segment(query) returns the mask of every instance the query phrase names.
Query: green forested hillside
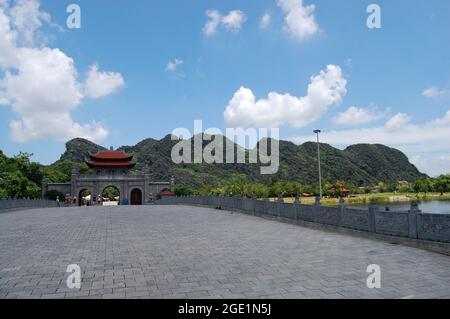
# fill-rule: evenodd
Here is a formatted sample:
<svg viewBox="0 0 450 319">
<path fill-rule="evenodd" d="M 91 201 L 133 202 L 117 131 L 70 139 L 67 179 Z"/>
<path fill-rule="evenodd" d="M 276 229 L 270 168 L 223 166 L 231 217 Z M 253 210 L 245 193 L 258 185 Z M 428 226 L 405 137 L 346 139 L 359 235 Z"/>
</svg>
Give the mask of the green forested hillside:
<svg viewBox="0 0 450 319">
<path fill-rule="evenodd" d="M 317 144 L 309 142 L 302 145 L 297 145 L 291 142 L 280 141 L 280 169 L 276 175 L 260 175 L 260 164 L 174 164 L 171 159 L 171 150 L 178 141 L 172 141 L 170 135 L 160 140 L 146 139 L 133 146 L 124 146 L 119 149 L 133 154 L 136 162 L 136 172 L 148 171 L 154 181 L 160 181 L 169 180 L 171 176 L 175 176 L 177 184 L 192 187 L 200 187 L 206 184 L 216 186 L 220 186 L 233 175 L 243 175 L 250 182 L 258 182 L 266 184 L 272 184 L 277 181 L 295 181 L 304 184 L 314 184 L 317 180 Z M 380 182 L 389 183 L 395 183 L 400 180 L 412 181 L 426 176 L 417 170 L 402 152 L 382 145 L 355 145 L 341 151 L 327 144 L 321 144 L 323 178 L 331 182 L 340 181 L 349 182 L 357 186 L 365 186 L 374 185 Z M 89 152 L 95 152 L 106 148 L 82 139 L 75 139 L 67 143 L 67 149 L 58 162 L 67 160 L 80 163 L 84 162 Z"/>
<path fill-rule="evenodd" d="M 133 173 L 149 172 L 153 181 L 167 181 L 174 175 L 178 187 L 187 187 L 195 189 L 213 189 L 218 187 L 230 189 L 231 193 L 236 186 L 251 188 L 246 191 L 264 193 L 269 185 L 274 195 L 282 189 L 284 193 L 296 192 L 302 184 L 302 190 L 314 193 L 317 189 L 317 144 L 311 142 L 300 145 L 285 141 L 280 141 L 280 168 L 276 175 L 260 175 L 260 164 L 174 164 L 171 159 L 171 150 L 178 141 L 171 141 L 171 135 L 159 140 L 149 138 L 133 146 L 122 146 L 120 149 L 133 154 L 137 164 Z M 403 153 L 395 149 L 380 145 L 363 144 L 351 146 L 342 151 L 326 144 L 321 144 L 321 158 L 324 184 L 324 188 L 338 188 L 344 184 L 352 189 L 364 186 L 372 186 L 380 184 L 395 184 L 399 181 L 420 181 L 413 185 L 425 189 L 431 189 L 425 175 L 419 172 L 415 166 L 411 164 Z M 90 154 L 106 148 L 84 139 L 77 138 L 66 143 L 66 150 L 59 160 L 47 167 L 30 161 L 31 154 L 22 153 L 10 159 L 0 151 L 0 198 L 11 197 L 25 197 L 36 198 L 41 196 L 41 182 L 44 176 L 49 183 L 57 183 L 70 181 L 72 167 L 77 167 L 81 174 L 91 173 L 84 162 Z M 226 137 L 215 137 L 223 139 L 225 145 Z M 210 142 L 202 142 L 205 147 Z M 234 145 L 235 150 L 240 146 Z"/>
</svg>

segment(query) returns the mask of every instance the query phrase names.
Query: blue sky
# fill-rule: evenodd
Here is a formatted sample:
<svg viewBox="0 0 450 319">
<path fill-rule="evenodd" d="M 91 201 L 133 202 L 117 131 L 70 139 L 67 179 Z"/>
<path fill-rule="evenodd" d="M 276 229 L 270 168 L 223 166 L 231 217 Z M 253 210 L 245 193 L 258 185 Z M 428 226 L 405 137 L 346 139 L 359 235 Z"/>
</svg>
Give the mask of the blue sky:
<svg viewBox="0 0 450 319">
<path fill-rule="evenodd" d="M 227 122 L 224 113 L 236 92 L 243 86 L 261 102 L 254 105 L 245 126 L 260 125 L 260 116 L 272 114 L 270 110 L 258 112 L 262 103 L 269 109 L 279 108 L 280 138 L 301 142 L 311 139 L 311 131 L 319 126 L 324 132 L 322 140 L 340 148 L 355 143 L 381 143 L 401 149 L 422 171 L 434 175 L 450 171 L 450 112 L 450 65 L 450 2 L 445 0 L 415 1 L 308 0 L 303 2 L 291 0 L 288 5 L 295 9 L 316 6 L 310 14 L 317 28 L 302 39 L 289 31 L 285 18 L 289 13 L 275 0 L 241 1 L 102 1 L 98 0 L 76 1 L 81 9 L 81 29 L 68 29 L 66 25 L 66 7 L 70 2 L 41 0 L 39 12 L 46 12 L 52 17 L 33 30 L 33 43 L 17 42 L 14 47 L 44 48 L 57 49 L 73 61 L 77 80 L 87 89 L 90 70 L 94 85 L 106 77 L 110 89 L 96 86 L 81 98 L 66 108 L 65 115 L 70 114 L 69 126 L 73 125 L 71 132 L 91 133 L 106 146 L 133 145 L 146 137 L 161 138 L 179 126 L 193 130 L 193 120 L 202 119 L 205 127 L 225 128 L 230 124 L 240 123 L 245 101 L 239 98 L 231 108 L 239 115 Z M 0 147 L 8 156 L 23 151 L 34 153 L 34 160 L 47 164 L 56 160 L 64 150 L 64 131 L 58 127 L 41 132 L 19 127 L 12 137 L 11 121 L 33 122 L 52 127 L 51 118 L 43 122 L 29 116 L 24 121 L 18 105 L 8 104 L 0 106 Z M 316 119 L 306 118 L 303 124 L 295 125 L 288 120 L 295 117 L 303 121 L 296 109 L 304 106 L 301 98 L 307 96 L 311 77 L 327 71 L 327 65 L 337 66 L 341 72 L 338 77 L 345 80 L 345 90 L 336 101 L 323 104 Z M 366 24 L 367 16 L 366 7 L 375 2 L 381 7 L 381 29 L 369 29 Z M 297 97 L 289 107 L 273 105 L 267 97 L 270 91 Z M 206 10 L 216 10 L 220 17 L 215 34 L 205 35 L 204 26 L 209 20 Z M 244 19 L 242 23 L 233 20 L 227 25 L 224 18 L 233 10 L 239 10 Z M 53 87 L 51 82 L 40 90 L 49 96 L 66 88 Z M 270 22 L 262 29 L 260 20 L 264 14 L 270 15 Z M 13 67 L 0 65 L 0 79 Z M 171 70 L 166 66 L 176 59 L 182 62 Z M 11 17 L 14 0 L 4 12 Z M 78 129 L 76 122 L 82 126 L 94 122 L 93 127 Z M 30 82 L 39 87 L 40 80 L 30 77 Z M 16 98 L 19 93 L 11 89 L 9 95 Z M 315 112 L 316 103 L 310 102 L 310 109 Z"/>
</svg>

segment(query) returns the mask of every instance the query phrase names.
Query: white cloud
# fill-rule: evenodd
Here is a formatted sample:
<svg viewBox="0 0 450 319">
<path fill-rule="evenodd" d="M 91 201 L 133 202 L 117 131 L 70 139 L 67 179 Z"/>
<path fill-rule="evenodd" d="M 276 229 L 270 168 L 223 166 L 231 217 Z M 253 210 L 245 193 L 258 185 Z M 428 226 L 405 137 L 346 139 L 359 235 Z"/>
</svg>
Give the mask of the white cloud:
<svg viewBox="0 0 450 319">
<path fill-rule="evenodd" d="M 397 129 L 403 127 L 411 121 L 411 117 L 407 114 L 403 113 L 399 113 L 395 115 L 392 118 L 387 121 L 385 125 L 387 129 L 392 129 L 390 130 Z"/>
<path fill-rule="evenodd" d="M 444 117 L 437 119 L 434 120 L 430 123 L 433 125 L 439 125 L 437 126 L 444 125 L 450 125 L 450 110 L 448 111 L 447 111 Z"/>
<path fill-rule="evenodd" d="M 247 19 L 246 15 L 241 11 L 239 10 L 231 10 L 228 15 L 224 16 L 222 19 L 222 23 L 225 28 L 230 31 L 236 32 L 240 31 L 242 25 Z"/>
<path fill-rule="evenodd" d="M 11 26 L 10 17 L 6 14 L 6 10 L 9 9 L 6 2 L 0 2 L 0 57 L 0 69 L 7 68 L 11 67 L 17 63 L 17 58 L 15 52 L 15 46 L 17 35 L 17 30 L 12 30 Z"/>
<path fill-rule="evenodd" d="M 19 39 L 22 43 L 26 44 L 31 45 L 35 44 L 37 30 L 42 26 L 43 22 L 49 23 L 51 19 L 49 14 L 45 12 L 39 11 L 40 5 L 39 1 L 33 0 L 18 0 L 16 5 L 12 8 L 10 13 L 11 17 L 11 21 L 15 28 L 19 31 L 18 33 L 21 39 Z"/>
<path fill-rule="evenodd" d="M 303 97 L 296 97 L 289 94 L 281 94 L 271 91 L 266 99 L 257 100 L 250 89 L 242 87 L 235 93 L 224 113 L 224 118 L 228 126 L 237 127 L 246 127 L 254 125 L 260 127 L 277 127 L 288 123 L 297 128 L 303 127 L 319 119 L 329 106 L 341 103 L 343 98 L 346 94 L 346 86 L 347 82 L 343 75 L 340 66 L 328 65 L 325 71 L 321 71 L 318 75 L 311 77 L 311 82 L 308 87 L 307 95 Z"/>
<path fill-rule="evenodd" d="M 378 114 L 371 110 L 360 108 L 355 106 L 351 106 L 344 112 L 339 113 L 336 117 L 333 118 L 333 122 L 340 125 L 357 125 L 369 123 L 378 120 L 383 116 L 380 114 Z"/>
<path fill-rule="evenodd" d="M 284 24 L 284 30 L 294 38 L 301 41 L 305 40 L 311 37 L 319 31 L 319 27 L 315 19 L 314 13 L 315 9 L 315 5 L 304 5 L 302 0 L 278 0 L 277 3 L 282 10 L 285 14 Z"/>
<path fill-rule="evenodd" d="M 98 66 L 95 64 L 90 67 L 89 73 L 88 71 L 87 76 L 85 83 L 85 95 L 94 98 L 98 98 L 113 94 L 119 90 L 125 85 L 125 81 L 120 73 L 110 72 L 98 72 Z"/>
<path fill-rule="evenodd" d="M 415 155 L 410 158 L 410 162 L 413 164 L 423 172 L 425 172 L 431 176 L 438 176 L 444 174 L 448 174 L 450 171 L 450 154 L 443 155 L 431 154 L 431 156 L 428 154 L 421 154 L 419 155 Z"/>
<path fill-rule="evenodd" d="M 173 72 L 176 71 L 177 67 L 183 63 L 183 61 L 179 59 L 174 59 L 173 61 L 169 61 L 166 66 L 165 70 L 169 72 Z"/>
<path fill-rule="evenodd" d="M 210 36 L 214 35 L 217 31 L 218 27 L 221 25 L 228 31 L 239 32 L 243 24 L 247 19 L 246 15 L 240 10 L 234 10 L 230 11 L 226 16 L 222 16 L 218 10 L 207 10 L 206 14 L 209 19 L 206 23 L 202 30 L 205 36 Z"/>
<path fill-rule="evenodd" d="M 450 110 L 443 117 L 426 122 L 422 124 L 411 124 L 409 121 L 411 117 L 405 114 L 400 115 L 396 115 L 387 122 L 392 124 L 369 128 L 362 128 L 343 130 L 335 130 L 321 133 L 321 142 L 343 147 L 354 144 L 368 143 L 371 144 L 382 144 L 397 148 L 406 153 L 412 161 L 414 160 L 420 170 L 431 175 L 436 175 L 450 172 L 450 164 L 442 156 L 446 154 L 450 154 L 450 144 L 448 138 L 450 135 Z M 306 135 L 288 138 L 297 143 L 302 143 L 315 140 L 315 135 Z M 392 125 L 401 123 L 402 121 L 403 125 Z"/>
<path fill-rule="evenodd" d="M 210 10 L 206 11 L 206 13 L 207 17 L 208 15 L 209 20 L 205 25 L 203 29 L 203 33 L 207 36 L 211 36 L 215 34 L 218 27 L 221 21 L 221 16 L 218 10 Z"/>
<path fill-rule="evenodd" d="M 443 96 L 448 92 L 445 90 L 441 90 L 438 88 L 434 87 L 431 87 L 424 89 L 422 93 L 423 96 L 431 98 L 438 98 Z"/>
<path fill-rule="evenodd" d="M 41 43 L 41 37 L 37 35 L 43 22 L 49 23 L 51 20 L 48 14 L 39 10 L 40 5 L 36 0 L 18 1 L 12 7 L 9 1 L 0 0 L 0 69 L 4 75 L 0 80 L 0 103 L 9 106 L 19 117 L 10 122 L 10 135 L 13 140 L 20 143 L 41 139 L 48 139 L 65 140 L 75 137 L 83 137 L 99 142 L 108 136 L 108 130 L 96 121 L 82 125 L 72 120 L 71 112 L 80 105 L 85 95 L 96 97 L 102 96 L 114 92 L 119 86 L 123 85 L 123 78 L 118 73 L 105 73 L 99 72 L 96 66 L 92 67 L 88 74 L 85 85 L 78 80 L 78 74 L 73 59 L 57 48 L 50 48 Z"/>
<path fill-rule="evenodd" d="M 95 122 L 82 126 L 71 119 L 70 112 L 80 104 L 83 97 L 82 87 L 77 80 L 77 74 L 73 60 L 58 49 L 43 48 L 39 49 L 22 48 L 17 50 L 19 64 L 15 65 L 20 72 L 13 74 L 7 71 L 5 78 L 0 83 L 6 98 L 10 101 L 10 107 L 20 116 L 20 120 L 14 120 L 10 123 L 11 137 L 15 142 L 23 143 L 28 141 L 49 138 L 61 140 L 79 136 L 99 141 L 106 137 L 107 131 Z"/>
<path fill-rule="evenodd" d="M 271 15 L 269 13 L 265 13 L 261 18 L 260 23 L 260 27 L 261 29 L 265 29 L 270 25 L 271 21 Z"/>
</svg>

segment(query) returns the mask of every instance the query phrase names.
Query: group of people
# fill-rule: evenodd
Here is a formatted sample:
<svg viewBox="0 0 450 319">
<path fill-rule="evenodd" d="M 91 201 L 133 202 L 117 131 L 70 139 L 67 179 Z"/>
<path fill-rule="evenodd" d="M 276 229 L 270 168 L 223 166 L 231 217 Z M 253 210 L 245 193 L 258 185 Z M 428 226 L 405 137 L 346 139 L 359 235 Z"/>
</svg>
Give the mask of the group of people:
<svg viewBox="0 0 450 319">
<path fill-rule="evenodd" d="M 82 197 L 81 200 L 82 206 L 100 206 L 102 205 L 104 200 L 101 195 L 88 195 L 90 196 Z"/>
<path fill-rule="evenodd" d="M 106 198 L 104 198 L 100 195 L 90 195 L 83 197 L 83 195 L 80 199 L 80 206 L 102 206 L 104 202 L 109 202 L 110 200 Z M 67 194 L 64 199 L 64 205 L 67 206 L 77 205 L 77 197 L 75 196 L 72 197 L 70 194 Z M 117 201 L 117 205 L 129 205 L 129 201 L 128 198 L 121 199 L 118 197 L 114 199 Z M 60 196 L 57 196 L 56 199 L 57 206 L 60 207 L 61 205 L 61 201 Z"/>
</svg>

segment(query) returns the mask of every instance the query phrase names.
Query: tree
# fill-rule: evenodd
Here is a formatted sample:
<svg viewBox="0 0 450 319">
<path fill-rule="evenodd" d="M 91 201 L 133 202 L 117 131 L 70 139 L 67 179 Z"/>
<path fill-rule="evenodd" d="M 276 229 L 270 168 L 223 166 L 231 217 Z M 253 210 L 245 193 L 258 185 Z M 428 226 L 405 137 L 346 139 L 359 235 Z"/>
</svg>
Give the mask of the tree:
<svg viewBox="0 0 450 319">
<path fill-rule="evenodd" d="M 387 184 L 383 182 L 379 182 L 377 185 L 377 187 L 380 193 L 386 193 L 389 189 L 387 185 L 385 185 Z"/>
<path fill-rule="evenodd" d="M 269 189 L 266 185 L 258 183 L 257 183 L 253 185 L 253 194 L 257 196 L 259 198 L 263 198 L 268 195 L 269 191 Z"/>
<path fill-rule="evenodd" d="M 16 198 L 36 198 L 40 197 L 40 189 L 37 185 L 30 181 L 20 172 L 13 172 L 3 173 L 3 180 L 2 185 L 3 193 L 7 195 L 7 197 Z"/>
<path fill-rule="evenodd" d="M 180 187 L 175 187 L 174 192 L 176 196 L 187 196 L 194 195 L 194 190 L 188 187 L 184 187 L 178 186 Z"/>
<path fill-rule="evenodd" d="M 331 185 L 330 191 L 330 195 L 334 197 L 344 197 L 344 191 L 347 187 L 346 188 L 345 182 L 341 181 L 337 181 L 337 182 Z"/>
<path fill-rule="evenodd" d="M 247 183 L 247 179 L 245 175 L 241 174 L 233 174 L 231 178 L 225 182 L 225 194 L 232 196 L 243 196 L 244 194 L 244 190 L 245 186 Z"/>
<path fill-rule="evenodd" d="M 434 189 L 442 195 L 445 193 L 450 191 L 450 175 L 442 175 L 435 179 L 434 184 Z"/>
<path fill-rule="evenodd" d="M 417 180 L 413 182 L 412 189 L 417 193 L 425 193 L 425 194 L 431 191 L 432 191 L 432 184 L 431 179 L 427 178 L 420 178 L 422 179 L 417 179 Z"/>
<path fill-rule="evenodd" d="M 322 185 L 322 189 L 323 195 L 330 196 L 330 195 L 333 196 L 334 194 L 334 185 L 329 182 L 330 181 L 325 180 Z M 318 190 L 317 195 L 320 195 L 320 188 L 319 191 Z"/>
<path fill-rule="evenodd" d="M 54 183 L 62 183 L 70 181 L 73 167 L 77 169 L 81 175 L 87 175 L 91 173 L 91 171 L 86 164 L 82 164 L 69 161 L 62 161 L 56 163 L 53 165 L 48 167 L 42 168 L 42 173 L 47 178 L 47 182 Z"/>
<path fill-rule="evenodd" d="M 30 164 L 30 159 L 33 155 L 34 154 L 24 152 L 20 152 L 19 155 L 14 156 L 13 160 L 14 159 L 18 165 L 19 170 L 24 171 Z"/>
<path fill-rule="evenodd" d="M 207 185 L 202 186 L 200 190 L 200 194 L 204 196 L 218 196 L 223 194 L 224 192 L 224 190 L 220 188 L 215 187 L 207 184 Z"/>
<path fill-rule="evenodd" d="M 120 192 L 119 191 L 116 187 L 112 186 L 108 186 L 103 190 L 102 195 L 103 197 L 108 198 L 111 200 L 113 200 L 117 197 L 120 196 Z"/>
</svg>

